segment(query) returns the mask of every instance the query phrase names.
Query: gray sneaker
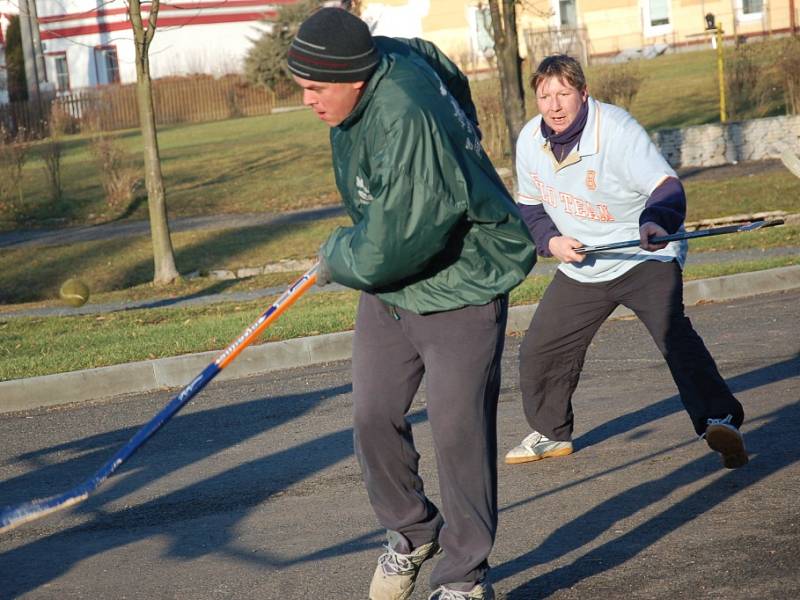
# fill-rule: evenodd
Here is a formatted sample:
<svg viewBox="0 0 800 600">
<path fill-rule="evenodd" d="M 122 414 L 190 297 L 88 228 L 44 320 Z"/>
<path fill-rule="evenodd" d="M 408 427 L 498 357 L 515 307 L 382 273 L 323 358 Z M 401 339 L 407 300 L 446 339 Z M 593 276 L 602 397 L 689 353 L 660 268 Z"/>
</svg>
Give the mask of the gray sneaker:
<svg viewBox="0 0 800 600">
<path fill-rule="evenodd" d="M 422 563 L 435 555 L 439 550 L 438 542 L 434 541 L 419 547 L 407 554 L 400 553 L 395 548 L 407 546 L 409 542 L 400 534 L 390 530 L 387 534 L 388 542 L 386 546 L 386 552 L 380 556 L 369 588 L 369 600 L 407 600 L 411 595 L 414 589 L 417 576 Z"/>
<path fill-rule="evenodd" d="M 739 468 L 748 463 L 749 459 L 744 444 L 743 437 L 737 428 L 731 423 L 732 417 L 729 415 L 723 419 L 707 419 L 707 428 L 703 436 L 711 449 L 721 454 L 724 467 L 730 469 Z"/>
<path fill-rule="evenodd" d="M 517 464 L 540 460 L 544 458 L 565 456 L 571 454 L 573 451 L 572 443 L 568 441 L 557 441 L 551 440 L 535 430 L 532 433 L 525 437 L 519 445 L 509 451 L 505 457 L 506 464 Z"/>
<path fill-rule="evenodd" d="M 487 581 L 483 582 L 478 582 L 472 590 L 465 592 L 450 589 L 445 586 L 440 586 L 429 596 L 428 600 L 495 600 L 495 594 L 492 585 Z"/>
</svg>

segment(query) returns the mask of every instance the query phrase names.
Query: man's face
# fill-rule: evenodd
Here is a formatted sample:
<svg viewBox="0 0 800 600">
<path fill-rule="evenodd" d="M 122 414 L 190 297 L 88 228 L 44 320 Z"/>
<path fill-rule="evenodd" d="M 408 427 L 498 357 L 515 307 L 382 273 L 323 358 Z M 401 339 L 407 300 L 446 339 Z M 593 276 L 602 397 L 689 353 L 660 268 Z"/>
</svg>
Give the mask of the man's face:
<svg viewBox="0 0 800 600">
<path fill-rule="evenodd" d="M 338 126 L 353 110 L 361 96 L 365 82 L 338 83 L 316 82 L 293 75 L 294 80 L 303 90 L 303 104 L 312 108 L 319 118 L 332 127 Z"/>
<path fill-rule="evenodd" d="M 537 106 L 546 124 L 556 133 L 562 133 L 573 123 L 583 103 L 589 95 L 586 90 L 580 91 L 554 75 L 540 81 L 536 90 Z"/>
</svg>

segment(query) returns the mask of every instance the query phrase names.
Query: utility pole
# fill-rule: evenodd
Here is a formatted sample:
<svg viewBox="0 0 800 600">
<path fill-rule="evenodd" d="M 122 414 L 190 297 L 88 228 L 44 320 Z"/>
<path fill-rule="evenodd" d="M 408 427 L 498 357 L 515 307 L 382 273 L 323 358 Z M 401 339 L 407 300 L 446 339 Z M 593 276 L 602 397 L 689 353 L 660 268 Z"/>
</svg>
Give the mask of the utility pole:
<svg viewBox="0 0 800 600">
<path fill-rule="evenodd" d="M 712 32 L 715 36 L 719 86 L 720 108 L 720 119 L 721 123 L 727 123 L 726 96 L 724 70 L 723 37 L 723 29 L 721 24 L 716 22 L 715 17 L 713 13 L 707 13 L 705 17 L 707 31 Z"/>
<path fill-rule="evenodd" d="M 19 9 L 20 29 L 24 63 L 27 83 L 28 99 L 32 112 L 32 121 L 37 124 L 40 122 L 43 110 L 40 86 L 40 82 L 45 80 L 45 70 L 38 23 L 38 18 L 35 0 L 20 0 Z"/>
</svg>

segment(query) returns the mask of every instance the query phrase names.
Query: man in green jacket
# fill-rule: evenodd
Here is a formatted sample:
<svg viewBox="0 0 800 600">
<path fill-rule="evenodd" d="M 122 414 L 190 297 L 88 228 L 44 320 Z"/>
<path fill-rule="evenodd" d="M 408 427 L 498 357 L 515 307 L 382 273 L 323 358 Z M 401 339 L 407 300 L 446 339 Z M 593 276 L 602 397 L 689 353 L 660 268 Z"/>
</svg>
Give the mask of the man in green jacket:
<svg viewBox="0 0 800 600">
<path fill-rule="evenodd" d="M 288 65 L 303 92 L 303 101 L 329 126 L 336 183 L 354 225 L 336 229 L 320 249 L 319 284 L 334 282 L 362 291 L 357 314 L 353 351 L 354 443 L 371 504 L 389 539 L 370 586 L 370 600 L 401 600 L 411 596 L 420 565 L 441 550 L 443 554 L 431 573 L 432 598 L 458 600 L 494 598 L 486 561 L 493 545 L 497 520 L 496 416 L 508 292 L 524 279 L 536 260 L 531 238 L 512 200 L 482 148 L 467 77 L 429 42 L 372 37 L 363 21 L 339 8 L 323 8 L 304 21 L 288 53 Z M 425 494 L 410 424 L 405 416 L 425 374 L 427 410 L 433 436 L 441 494 L 441 512 Z"/>
</svg>

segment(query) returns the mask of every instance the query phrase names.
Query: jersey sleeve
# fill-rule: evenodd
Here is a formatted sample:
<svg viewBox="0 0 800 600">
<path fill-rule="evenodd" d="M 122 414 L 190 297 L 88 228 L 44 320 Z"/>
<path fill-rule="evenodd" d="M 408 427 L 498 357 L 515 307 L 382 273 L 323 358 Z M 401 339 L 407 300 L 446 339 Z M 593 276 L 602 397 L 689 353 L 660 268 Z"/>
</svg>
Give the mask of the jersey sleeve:
<svg viewBox="0 0 800 600">
<path fill-rule="evenodd" d="M 535 206 L 542 204 L 542 194 L 541 187 L 537 185 L 533 177 L 535 170 L 533 155 L 535 142 L 533 132 L 538 120 L 534 119 L 523 128 L 518 138 L 516 148 L 516 172 L 517 190 L 516 199 L 518 204 Z"/>
<path fill-rule="evenodd" d="M 643 127 L 632 117 L 626 113 L 626 119 L 619 131 L 619 140 L 613 144 L 623 150 L 620 163 L 626 180 L 634 191 L 649 197 L 655 189 L 671 176 L 677 178 L 676 173 L 664 158 Z"/>
<path fill-rule="evenodd" d="M 516 157 L 517 202 L 524 221 L 534 241 L 538 255 L 545 257 L 553 256 L 549 250 L 549 242 L 552 237 L 561 235 L 558 229 L 544 208 L 541 189 L 534 178 L 535 172 L 532 155 L 536 142 L 532 133 L 538 125 L 535 119 L 524 127 L 518 138 Z"/>
</svg>

